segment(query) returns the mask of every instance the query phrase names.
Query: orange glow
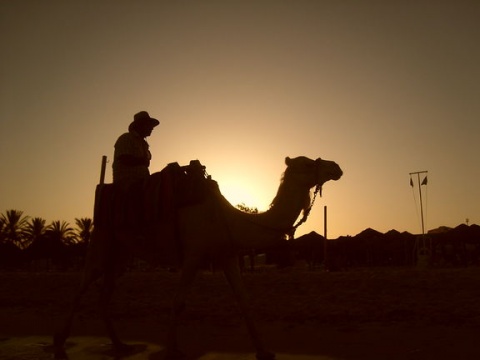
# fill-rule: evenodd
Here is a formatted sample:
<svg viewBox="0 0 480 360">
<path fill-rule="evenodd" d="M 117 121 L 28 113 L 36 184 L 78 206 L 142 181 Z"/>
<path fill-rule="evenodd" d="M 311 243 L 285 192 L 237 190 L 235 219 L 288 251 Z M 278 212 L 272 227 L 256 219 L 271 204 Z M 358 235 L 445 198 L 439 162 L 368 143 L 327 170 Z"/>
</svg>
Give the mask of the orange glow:
<svg viewBox="0 0 480 360">
<path fill-rule="evenodd" d="M 186 7 L 175 2 L 144 2 L 116 1 L 114 7 L 99 1 L 86 8 L 76 3 L 2 2 L 0 117 L 0 162 L 3 171 L 0 180 L 0 212 L 15 208 L 33 217 L 74 222 L 74 218 L 92 216 L 94 190 L 99 177 L 101 155 L 112 158 L 114 141 L 128 126 L 134 113 L 144 109 L 162 122 L 148 140 L 153 154 L 152 173 L 175 161 L 183 165 L 196 158 L 204 164 L 230 202 L 266 210 L 278 187 L 286 156 L 320 157 L 336 161 L 344 171 L 344 178 L 326 186 L 307 223 L 298 232 L 323 231 L 321 208 L 329 205 L 329 236 L 354 235 L 368 227 L 384 232 L 394 229 L 419 233 L 420 227 L 407 174 L 422 168 L 429 171 L 428 195 L 426 199 L 426 228 L 453 227 L 469 218 L 471 223 L 480 223 L 480 168 L 478 164 L 480 124 L 479 92 L 480 30 L 475 12 L 462 2 L 448 2 L 432 9 L 428 17 L 416 6 L 403 2 L 351 2 L 347 5 L 311 1 L 279 2 L 193 2 Z M 108 163 L 106 180 L 111 182 L 111 167 Z"/>
</svg>

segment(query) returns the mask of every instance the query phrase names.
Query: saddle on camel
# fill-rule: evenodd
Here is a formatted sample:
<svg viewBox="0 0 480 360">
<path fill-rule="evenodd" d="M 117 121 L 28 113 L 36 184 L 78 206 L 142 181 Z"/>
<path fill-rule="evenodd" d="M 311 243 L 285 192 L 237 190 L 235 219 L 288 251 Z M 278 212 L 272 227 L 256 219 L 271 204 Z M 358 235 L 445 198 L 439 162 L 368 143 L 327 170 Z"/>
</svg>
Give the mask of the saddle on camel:
<svg viewBox="0 0 480 360">
<path fill-rule="evenodd" d="M 152 174 L 144 181 L 134 183 L 127 192 L 114 183 L 97 185 L 95 195 L 94 226 L 113 235 L 116 231 L 128 235 L 128 237 L 122 237 L 106 236 L 107 241 L 116 241 L 116 245 L 130 248 L 128 253 L 134 253 L 155 265 L 180 266 L 182 254 L 180 243 L 176 240 L 178 231 L 175 219 L 178 209 L 204 201 L 207 191 L 219 191 L 217 183 L 206 173 L 206 168 L 197 160 L 191 160 L 189 165 L 181 166 L 176 162 L 168 164 L 162 171 Z"/>
</svg>

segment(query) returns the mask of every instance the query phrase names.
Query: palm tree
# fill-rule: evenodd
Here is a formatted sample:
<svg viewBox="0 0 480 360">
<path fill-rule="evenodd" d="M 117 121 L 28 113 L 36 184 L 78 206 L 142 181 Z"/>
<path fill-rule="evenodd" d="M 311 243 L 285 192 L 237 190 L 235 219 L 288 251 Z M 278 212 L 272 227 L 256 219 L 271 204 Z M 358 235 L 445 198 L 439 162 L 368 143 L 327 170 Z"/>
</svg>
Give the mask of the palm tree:
<svg viewBox="0 0 480 360">
<path fill-rule="evenodd" d="M 25 248 L 24 241 L 25 238 L 24 233 L 28 220 L 28 216 L 23 216 L 23 211 L 15 210 L 7 210 L 5 214 L 0 215 L 0 220 L 3 225 L 2 234 L 3 241 L 10 242 L 12 243 L 21 249 Z"/>
<path fill-rule="evenodd" d="M 49 239 L 52 244 L 61 244 L 68 245 L 73 244 L 77 242 L 77 238 L 74 230 L 67 221 L 61 221 L 57 220 L 52 222 L 46 229 L 46 235 Z"/>
<path fill-rule="evenodd" d="M 41 241 L 37 241 L 35 248 L 32 248 L 33 256 L 47 260 L 46 270 L 49 270 L 51 264 L 58 266 L 63 267 L 68 263 L 68 257 L 67 259 L 68 251 L 67 246 L 76 243 L 76 236 L 74 230 L 67 221 L 54 221 L 49 225 L 48 225 L 45 231 L 45 235 L 41 239 Z"/>
<path fill-rule="evenodd" d="M 27 247 L 33 243 L 45 237 L 47 227 L 45 226 L 46 220 L 39 217 L 31 218 L 27 223 L 23 232 L 25 239 L 24 246 Z"/>
<path fill-rule="evenodd" d="M 21 263 L 22 255 L 22 251 L 17 245 L 12 242 L 7 240 L 7 235 L 6 216 L 1 216 L 0 219 L 0 268 L 4 269 L 17 268 Z"/>
<path fill-rule="evenodd" d="M 243 203 L 240 204 L 237 204 L 236 207 L 241 210 L 245 212 L 253 214 L 257 214 L 259 212 L 257 207 L 250 207 L 246 205 Z"/>
<path fill-rule="evenodd" d="M 70 265 L 76 267 L 82 267 L 84 264 L 86 253 L 93 229 L 93 220 L 90 218 L 75 218 L 76 228 L 76 232 L 77 242 L 71 246 L 69 246 Z"/>
<path fill-rule="evenodd" d="M 6 237 L 4 230 L 4 227 L 5 223 L 3 218 L 0 218 L 0 244 L 3 244 Z"/>
<path fill-rule="evenodd" d="M 75 218 L 75 220 L 77 227 L 77 235 L 79 240 L 87 245 L 88 245 L 93 229 L 93 220 L 90 218 Z"/>
</svg>

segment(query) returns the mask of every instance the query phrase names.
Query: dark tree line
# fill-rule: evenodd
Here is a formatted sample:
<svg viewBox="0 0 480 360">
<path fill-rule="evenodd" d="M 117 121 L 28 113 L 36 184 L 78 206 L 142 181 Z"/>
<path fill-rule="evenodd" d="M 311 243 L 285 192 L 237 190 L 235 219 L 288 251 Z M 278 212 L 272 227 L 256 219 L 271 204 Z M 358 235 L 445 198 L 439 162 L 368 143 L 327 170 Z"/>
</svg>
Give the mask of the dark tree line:
<svg viewBox="0 0 480 360">
<path fill-rule="evenodd" d="M 265 263 L 276 264 L 281 267 L 292 265 L 296 261 L 305 261 L 309 268 L 325 268 L 332 271 L 360 267 L 389 266 L 415 266 L 419 261 L 419 254 L 424 248 L 428 266 L 480 266 L 480 226 L 462 224 L 452 229 L 444 227 L 431 231 L 424 237 L 394 230 L 384 233 L 369 228 L 354 236 L 344 236 L 325 242 L 324 237 L 314 232 L 289 240 L 285 240 L 275 249 L 266 249 L 262 257 Z M 93 220 L 89 218 L 76 218 L 74 228 L 66 221 L 54 221 L 47 225 L 43 218 L 24 216 L 22 211 L 9 210 L 0 215 L 0 269 L 45 271 L 52 270 L 79 270 L 83 265 L 86 251 L 93 229 Z M 259 255 L 247 249 L 240 255 L 240 264 L 243 269 L 253 271 Z M 247 212 L 255 213 L 259 210 L 240 204 L 238 208 Z M 135 267 L 136 260 L 132 258 L 131 267 Z"/>
<path fill-rule="evenodd" d="M 89 218 L 75 218 L 75 227 L 64 221 L 52 221 L 48 226 L 43 218 L 25 216 L 22 211 L 14 210 L 8 210 L 0 216 L 0 269 L 23 269 L 44 270 L 78 268 L 83 262 L 86 250 L 93 228 L 93 221 Z"/>
</svg>

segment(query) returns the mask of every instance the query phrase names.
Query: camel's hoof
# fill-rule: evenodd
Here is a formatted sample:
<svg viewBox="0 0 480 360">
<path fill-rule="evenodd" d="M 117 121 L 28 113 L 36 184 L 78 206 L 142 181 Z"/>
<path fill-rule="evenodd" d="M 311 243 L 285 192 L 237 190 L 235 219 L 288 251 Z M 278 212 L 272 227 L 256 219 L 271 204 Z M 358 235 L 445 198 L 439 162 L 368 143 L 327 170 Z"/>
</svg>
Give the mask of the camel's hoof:
<svg viewBox="0 0 480 360">
<path fill-rule="evenodd" d="M 256 359 L 259 360 L 275 360 L 276 358 L 275 354 L 267 351 L 263 351 L 261 352 L 257 352 L 256 355 Z"/>
<path fill-rule="evenodd" d="M 167 351 L 164 358 L 166 360 L 181 360 L 186 358 L 186 356 L 184 353 L 177 349 L 173 350 L 167 350 Z"/>
<path fill-rule="evenodd" d="M 67 354 L 66 353 L 64 349 L 57 349 L 54 352 L 54 356 L 52 357 L 56 360 L 67 360 L 69 359 Z"/>
<path fill-rule="evenodd" d="M 133 353 L 135 351 L 136 347 L 133 345 L 126 344 L 122 342 L 112 344 L 113 348 L 116 353 L 119 354 L 125 355 Z"/>
<path fill-rule="evenodd" d="M 64 346 L 67 337 L 58 333 L 54 335 L 53 340 L 53 345 L 52 345 L 54 356 L 53 356 L 55 360 L 61 360 L 68 359 L 68 357 L 65 351 Z"/>
<path fill-rule="evenodd" d="M 58 349 L 63 348 L 63 347 L 67 338 L 68 337 L 63 334 L 59 333 L 55 333 L 53 337 L 53 346 Z"/>
</svg>

